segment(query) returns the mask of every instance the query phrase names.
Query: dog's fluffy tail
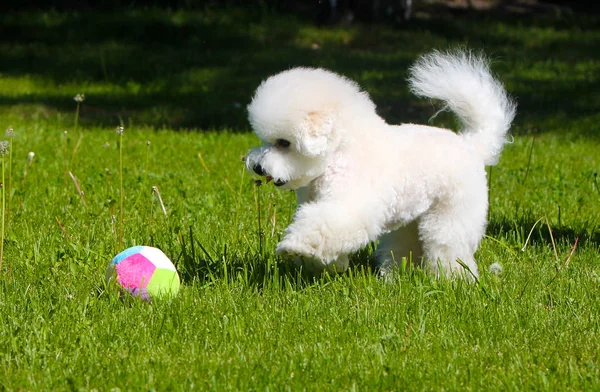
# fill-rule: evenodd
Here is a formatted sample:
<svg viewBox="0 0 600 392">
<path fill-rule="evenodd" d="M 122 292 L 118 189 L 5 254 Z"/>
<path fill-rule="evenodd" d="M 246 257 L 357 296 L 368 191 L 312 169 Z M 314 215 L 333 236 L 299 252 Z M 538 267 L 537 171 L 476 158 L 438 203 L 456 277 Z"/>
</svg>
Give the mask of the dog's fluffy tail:
<svg viewBox="0 0 600 392">
<path fill-rule="evenodd" d="M 439 99 L 445 102 L 447 108 L 457 114 L 461 121 L 463 127 L 460 133 L 472 143 L 481 152 L 485 165 L 496 165 L 503 146 L 506 142 L 506 136 L 516 112 L 516 105 L 508 96 L 502 84 L 491 75 L 488 62 L 484 56 L 465 51 L 445 52 L 434 51 L 421 57 L 410 69 L 409 85 L 414 93 L 418 96 Z"/>
</svg>

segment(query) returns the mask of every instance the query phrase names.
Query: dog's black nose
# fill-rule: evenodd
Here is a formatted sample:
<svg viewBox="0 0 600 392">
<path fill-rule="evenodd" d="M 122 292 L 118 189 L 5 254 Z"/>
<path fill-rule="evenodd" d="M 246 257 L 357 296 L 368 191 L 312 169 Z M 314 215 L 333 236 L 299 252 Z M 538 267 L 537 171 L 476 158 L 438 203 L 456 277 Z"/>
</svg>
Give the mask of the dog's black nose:
<svg viewBox="0 0 600 392">
<path fill-rule="evenodd" d="M 264 170 L 260 164 L 258 164 L 254 166 L 253 169 L 256 174 L 260 176 L 265 176 L 266 174 Z"/>
</svg>

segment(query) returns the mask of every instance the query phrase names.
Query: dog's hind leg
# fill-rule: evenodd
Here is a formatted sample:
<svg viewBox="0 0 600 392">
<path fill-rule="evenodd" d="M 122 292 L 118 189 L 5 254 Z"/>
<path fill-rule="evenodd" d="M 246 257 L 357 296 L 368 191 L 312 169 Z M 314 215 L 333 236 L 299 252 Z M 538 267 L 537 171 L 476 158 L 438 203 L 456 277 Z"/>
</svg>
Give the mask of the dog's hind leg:
<svg viewBox="0 0 600 392">
<path fill-rule="evenodd" d="M 422 244 L 419 238 L 418 225 L 418 221 L 414 221 L 404 226 L 382 236 L 375 252 L 375 267 L 383 275 L 401 263 L 404 257 L 408 263 L 412 262 L 413 264 L 420 265 L 423 254 Z"/>
<path fill-rule="evenodd" d="M 485 194 L 478 197 L 471 197 L 467 200 L 462 200 L 458 203 L 441 204 L 434 207 L 420 218 L 419 225 L 419 233 L 423 244 L 424 256 L 424 267 L 432 272 L 437 276 L 453 277 L 458 276 L 471 280 L 478 277 L 478 268 L 474 256 L 485 230 L 487 207 L 487 199 Z"/>
</svg>

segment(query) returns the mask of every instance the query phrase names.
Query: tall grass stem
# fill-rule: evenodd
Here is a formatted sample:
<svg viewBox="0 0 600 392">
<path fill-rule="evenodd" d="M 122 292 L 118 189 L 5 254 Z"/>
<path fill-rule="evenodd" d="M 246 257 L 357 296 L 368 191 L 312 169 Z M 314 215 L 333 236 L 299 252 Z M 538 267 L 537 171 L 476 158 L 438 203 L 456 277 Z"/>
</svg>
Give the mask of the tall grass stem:
<svg viewBox="0 0 600 392">
<path fill-rule="evenodd" d="M 9 147 L 8 152 L 9 156 L 8 171 L 8 180 L 7 182 L 8 196 L 6 208 L 7 222 L 8 224 L 10 221 L 10 207 L 12 183 L 12 152 L 14 140 L 14 132 L 11 128 L 8 132 L 9 140 Z"/>
<path fill-rule="evenodd" d="M 168 219 L 168 215 L 159 190 L 157 186 L 156 185 L 152 187 L 153 193 L 156 194 L 158 199 L 163 213 L 166 219 L 167 217 Z"/>
<path fill-rule="evenodd" d="M 559 259 L 557 251 L 556 245 L 550 224 L 548 219 L 545 215 L 536 221 L 532 227 L 523 246 L 521 250 L 524 252 L 526 249 L 534 229 L 541 221 L 545 220 L 546 224 L 548 228 L 553 248 L 556 259 L 558 261 Z"/>
<path fill-rule="evenodd" d="M 68 133 L 67 131 L 63 131 L 62 136 L 63 134 L 63 158 L 64 174 L 64 178 L 65 188 L 67 187 L 68 183 L 68 178 L 67 180 L 68 174 L 68 168 L 67 153 L 68 147 L 67 149 L 68 139 L 67 141 L 68 137 L 67 138 Z"/>
<path fill-rule="evenodd" d="M 531 145 L 529 150 L 528 161 L 527 163 L 525 175 L 521 185 L 524 185 L 528 177 L 528 176 L 530 169 L 532 158 L 533 150 L 536 138 L 536 137 L 534 134 L 531 143 Z"/>
<path fill-rule="evenodd" d="M 75 185 L 77 191 L 84 206 L 84 207 L 88 207 L 87 206 L 84 196 L 84 193 L 79 184 L 76 178 L 70 170 L 69 173 L 69 174 L 71 178 Z"/>
<path fill-rule="evenodd" d="M 72 171 L 75 162 L 76 154 L 81 143 L 83 138 L 83 133 L 78 133 L 78 125 L 81 103 L 84 99 L 84 96 L 80 94 L 76 94 L 78 95 L 74 98 L 77 104 L 76 109 L 74 125 L 74 135 L 78 135 L 77 141 L 73 149 L 69 166 L 69 170 Z"/>
<path fill-rule="evenodd" d="M 122 147 L 123 139 L 123 128 L 122 126 L 117 129 L 119 136 L 119 164 L 120 186 L 120 190 L 119 194 L 120 200 L 119 223 L 119 249 L 122 249 L 123 229 L 124 205 L 124 198 L 123 175 L 123 159 L 122 155 L 123 145 Z"/>
<path fill-rule="evenodd" d="M 257 210 L 257 224 L 259 240 L 259 254 L 262 255 L 263 253 L 263 233 L 261 225 L 261 208 L 259 190 L 262 184 L 262 180 L 258 180 L 255 182 L 254 193 L 255 203 Z"/>
<path fill-rule="evenodd" d="M 5 180 L 5 156 L 3 152 L 2 157 L 2 218 L 0 234 L 0 272 L 2 268 L 3 256 L 4 243 L 5 225 L 5 211 L 6 213 L 5 206 L 5 188 L 4 184 Z"/>
</svg>

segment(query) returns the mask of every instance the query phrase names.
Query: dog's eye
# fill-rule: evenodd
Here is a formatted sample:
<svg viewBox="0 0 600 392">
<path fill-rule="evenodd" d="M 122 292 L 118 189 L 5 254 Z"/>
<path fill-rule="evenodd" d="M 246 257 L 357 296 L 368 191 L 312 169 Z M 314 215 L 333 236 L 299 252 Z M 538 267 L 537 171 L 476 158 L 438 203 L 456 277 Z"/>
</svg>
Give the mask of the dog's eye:
<svg viewBox="0 0 600 392">
<path fill-rule="evenodd" d="M 287 148 L 289 147 L 291 143 L 287 140 L 283 139 L 278 139 L 275 141 L 275 145 L 278 147 Z"/>
</svg>

